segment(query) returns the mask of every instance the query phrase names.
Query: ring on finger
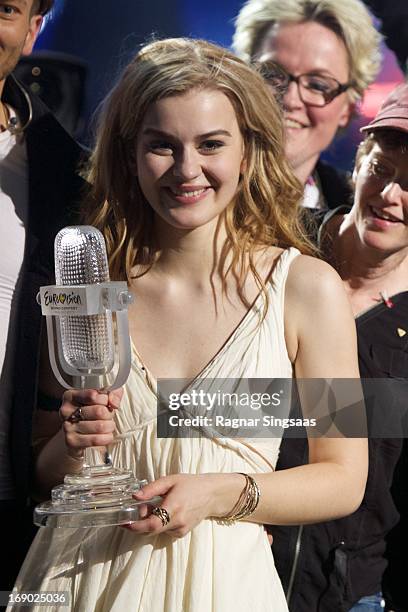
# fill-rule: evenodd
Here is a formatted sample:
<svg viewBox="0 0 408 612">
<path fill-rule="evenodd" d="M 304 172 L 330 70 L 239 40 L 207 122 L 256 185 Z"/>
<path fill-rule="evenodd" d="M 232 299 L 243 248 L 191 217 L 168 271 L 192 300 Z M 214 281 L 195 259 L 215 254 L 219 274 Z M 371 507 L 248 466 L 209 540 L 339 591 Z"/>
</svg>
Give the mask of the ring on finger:
<svg viewBox="0 0 408 612">
<path fill-rule="evenodd" d="M 156 516 L 161 520 L 163 528 L 164 527 L 170 522 L 170 516 L 168 512 L 165 508 L 159 507 L 154 507 L 152 514 Z"/>
<path fill-rule="evenodd" d="M 82 407 L 79 407 L 72 413 L 63 420 L 73 424 L 78 422 L 84 420 L 84 416 L 83 414 Z"/>
</svg>

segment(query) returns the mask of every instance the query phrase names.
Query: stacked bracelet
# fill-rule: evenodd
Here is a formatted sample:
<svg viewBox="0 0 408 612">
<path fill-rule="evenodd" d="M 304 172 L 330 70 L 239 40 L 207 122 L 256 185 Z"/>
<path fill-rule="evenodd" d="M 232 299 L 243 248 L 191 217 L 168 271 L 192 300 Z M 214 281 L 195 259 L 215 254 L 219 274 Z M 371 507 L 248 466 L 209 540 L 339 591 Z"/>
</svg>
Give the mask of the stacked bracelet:
<svg viewBox="0 0 408 612">
<path fill-rule="evenodd" d="M 246 484 L 239 497 L 237 502 L 230 513 L 219 520 L 223 523 L 231 524 L 236 521 L 245 519 L 255 511 L 258 505 L 260 496 L 260 490 L 255 480 L 250 475 L 243 473 L 239 473 L 244 476 L 246 480 Z"/>
</svg>

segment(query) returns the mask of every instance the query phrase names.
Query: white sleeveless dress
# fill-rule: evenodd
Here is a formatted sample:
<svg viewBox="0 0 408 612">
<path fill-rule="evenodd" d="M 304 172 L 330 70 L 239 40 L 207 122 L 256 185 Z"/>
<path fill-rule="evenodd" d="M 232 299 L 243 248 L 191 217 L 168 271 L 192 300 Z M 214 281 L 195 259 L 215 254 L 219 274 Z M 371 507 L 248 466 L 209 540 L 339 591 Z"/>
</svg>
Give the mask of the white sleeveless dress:
<svg viewBox="0 0 408 612">
<path fill-rule="evenodd" d="M 223 525 L 213 520 L 204 520 L 183 538 L 175 539 L 168 535 L 139 535 L 119 527 L 79 529 L 62 529 L 40 528 L 20 572 L 15 587 L 17 591 L 69 591 L 72 603 L 70 610 L 84 612 L 286 612 L 287 606 L 266 534 L 262 525 L 246 522 Z M 134 354 L 131 373 L 126 386 L 121 408 L 116 413 L 119 442 L 111 449 L 114 466 L 133 469 L 137 477 L 151 481 L 161 476 L 174 473 L 238 472 L 259 473 L 273 471 L 278 457 L 280 438 L 257 439 L 213 438 L 204 437 L 169 439 L 157 439 L 155 383 L 142 367 L 138 358 Z M 290 263 L 300 253 L 292 247 L 282 253 L 268 285 L 270 304 L 265 318 L 260 322 L 264 301 L 262 294 L 224 345 L 200 374 L 200 379 L 229 378 L 292 378 L 292 367 L 287 352 L 284 335 L 284 289 Z M 55 610 L 55 606 L 41 605 L 39 612 Z"/>
</svg>

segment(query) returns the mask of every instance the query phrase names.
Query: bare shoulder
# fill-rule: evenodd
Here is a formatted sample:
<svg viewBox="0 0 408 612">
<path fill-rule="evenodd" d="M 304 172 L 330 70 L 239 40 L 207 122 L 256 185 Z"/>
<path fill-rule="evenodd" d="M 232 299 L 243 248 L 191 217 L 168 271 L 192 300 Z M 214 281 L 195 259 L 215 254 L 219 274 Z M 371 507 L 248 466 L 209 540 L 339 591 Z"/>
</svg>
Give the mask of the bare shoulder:
<svg viewBox="0 0 408 612">
<path fill-rule="evenodd" d="M 350 304 L 342 281 L 337 272 L 328 264 L 316 258 L 301 255 L 293 260 L 289 269 L 285 292 L 285 334 L 288 353 L 293 363 L 296 359 L 301 345 L 308 348 L 309 354 L 313 352 L 311 347 L 319 346 L 319 355 L 324 354 L 322 346 L 329 346 L 328 338 L 335 339 L 339 343 L 344 340 L 352 346 L 354 342 L 353 337 L 355 326 Z M 342 338 L 337 337 L 341 330 Z"/>
<path fill-rule="evenodd" d="M 340 297 L 342 303 L 348 304 L 348 302 L 343 283 L 339 275 L 331 265 L 319 259 L 304 255 L 300 255 L 293 260 L 289 269 L 286 285 L 286 301 L 289 306 L 294 299 L 295 303 L 302 304 L 304 306 L 318 306 L 318 302 L 327 299 L 331 302 Z"/>
</svg>

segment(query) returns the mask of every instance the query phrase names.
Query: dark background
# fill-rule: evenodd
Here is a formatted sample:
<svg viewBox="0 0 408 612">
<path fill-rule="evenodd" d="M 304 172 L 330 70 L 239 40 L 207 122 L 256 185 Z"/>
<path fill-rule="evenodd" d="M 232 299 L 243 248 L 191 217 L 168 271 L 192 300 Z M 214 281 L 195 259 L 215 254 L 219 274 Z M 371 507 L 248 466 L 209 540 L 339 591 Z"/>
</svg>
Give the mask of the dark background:
<svg viewBox="0 0 408 612">
<path fill-rule="evenodd" d="M 234 30 L 233 22 L 244 0 L 57 0 L 53 14 L 48 20 L 37 42 L 36 51 L 50 50 L 73 55 L 84 61 L 87 66 L 87 76 L 82 104 L 81 121 L 78 126 L 76 136 L 88 144 L 92 143 L 91 119 L 97 106 L 114 82 L 121 69 L 142 44 L 152 37 L 187 36 L 205 38 L 229 48 Z M 394 55 L 384 44 L 384 59 L 382 71 L 376 83 L 370 88 L 360 109 L 360 117 L 354 121 L 345 134 L 337 138 L 326 156 L 331 162 L 348 169 L 352 167 L 356 144 L 360 139 L 359 127 L 370 121 L 387 93 L 404 77 Z M 367 0 L 377 14 L 382 17 L 390 37 L 397 26 L 396 36 L 388 42 L 403 55 L 408 44 L 408 29 L 405 37 L 403 33 L 408 27 L 408 0 L 393 0 L 386 5 L 379 0 Z M 379 28 L 382 22 L 377 20 Z"/>
</svg>

